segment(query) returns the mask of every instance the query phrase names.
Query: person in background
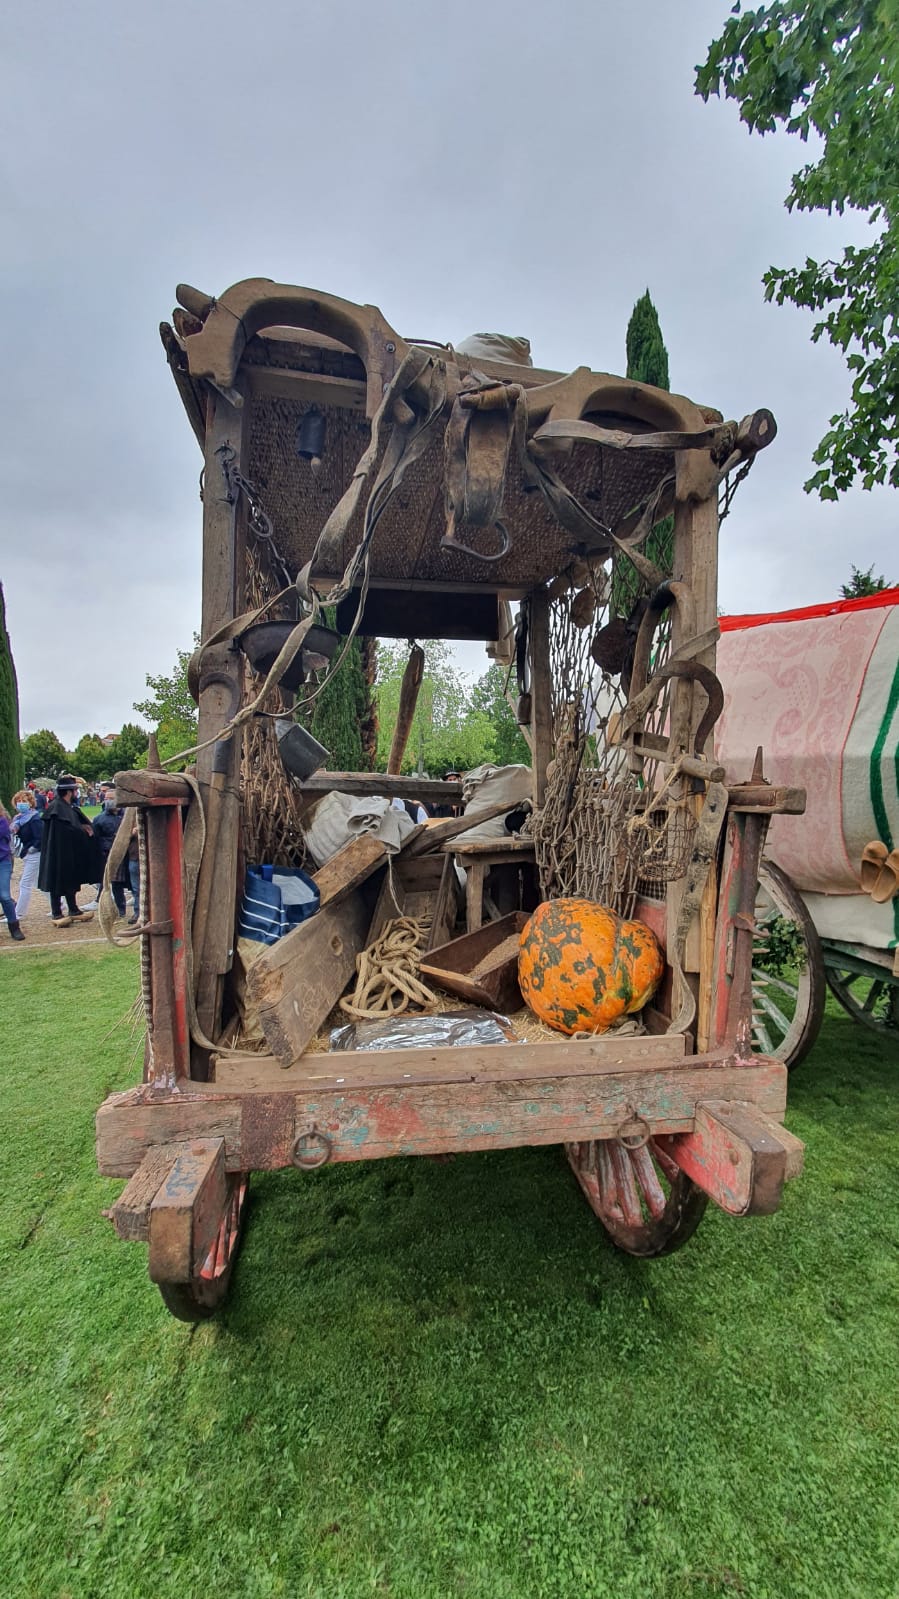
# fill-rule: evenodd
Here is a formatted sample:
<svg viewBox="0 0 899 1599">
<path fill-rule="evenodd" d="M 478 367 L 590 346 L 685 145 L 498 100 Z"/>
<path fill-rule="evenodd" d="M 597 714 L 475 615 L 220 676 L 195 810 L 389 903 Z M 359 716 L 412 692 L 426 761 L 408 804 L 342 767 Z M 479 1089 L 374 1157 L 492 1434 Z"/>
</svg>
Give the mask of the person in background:
<svg viewBox="0 0 899 1599">
<path fill-rule="evenodd" d="M 36 809 L 34 793 L 26 788 L 13 795 L 15 814 L 11 821 L 11 831 L 18 838 L 22 859 L 22 870 L 18 885 L 15 918 L 20 921 L 27 912 L 33 888 L 37 880 L 39 871 L 43 821 L 42 814 Z"/>
<path fill-rule="evenodd" d="M 63 775 L 56 785 L 56 796 L 46 808 L 43 824 L 43 839 L 38 880 L 39 888 L 50 895 L 52 917 L 56 925 L 69 926 L 73 920 L 83 920 L 90 915 L 77 906 L 77 894 L 82 882 L 96 882 L 99 872 L 99 852 L 88 817 L 74 803 L 79 784 L 72 775 Z M 66 900 L 68 915 L 63 915 L 62 898 Z"/>
<path fill-rule="evenodd" d="M 136 824 L 132 830 L 128 851 L 127 861 L 128 881 L 130 885 L 133 898 L 132 914 L 128 919 L 130 926 L 138 922 L 140 914 L 140 871 L 138 834 Z"/>
<path fill-rule="evenodd" d="M 18 942 L 24 940 L 16 915 L 16 906 L 11 896 L 12 848 L 12 837 L 9 814 L 0 801 L 0 905 L 6 918 L 11 937 Z"/>
<path fill-rule="evenodd" d="M 429 812 L 418 800 L 405 800 L 395 796 L 391 801 L 391 808 L 401 812 L 405 811 L 414 823 L 419 824 L 426 822 L 429 818 Z"/>
<path fill-rule="evenodd" d="M 107 786 L 103 796 L 103 811 L 93 820 L 94 835 L 98 842 L 103 870 L 121 823 L 123 811 L 117 804 L 114 789 Z M 123 863 L 118 877 L 110 884 L 113 900 L 119 917 L 124 919 L 126 912 L 125 887 L 131 881 L 128 871 L 129 861 Z M 102 889 L 102 875 L 97 885 L 97 903 Z M 135 898 L 135 913 L 137 909 L 137 902 Z"/>
</svg>

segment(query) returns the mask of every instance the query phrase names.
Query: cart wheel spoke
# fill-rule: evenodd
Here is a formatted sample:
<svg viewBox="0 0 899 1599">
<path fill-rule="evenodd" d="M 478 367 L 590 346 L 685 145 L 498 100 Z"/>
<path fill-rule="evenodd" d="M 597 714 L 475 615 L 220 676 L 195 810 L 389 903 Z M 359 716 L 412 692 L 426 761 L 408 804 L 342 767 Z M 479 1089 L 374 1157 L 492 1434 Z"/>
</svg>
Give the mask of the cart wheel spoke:
<svg viewBox="0 0 899 1599">
<path fill-rule="evenodd" d="M 792 1019 L 784 1014 L 761 986 L 754 995 L 766 1014 L 773 1022 L 778 1031 L 783 1034 L 787 1033 L 792 1023 Z M 794 995 L 798 998 L 798 990 L 793 990 Z"/>
<path fill-rule="evenodd" d="M 644 1146 L 630 1151 L 632 1169 L 643 1195 L 646 1206 L 651 1216 L 656 1219 L 664 1215 L 667 1199 L 648 1147 Z M 666 1155 L 666 1160 L 674 1169 L 674 1173 L 668 1173 L 670 1180 L 677 1171 L 675 1164 Z"/>
<path fill-rule="evenodd" d="M 574 1144 L 566 1146 L 569 1161 L 591 1206 L 613 1242 L 625 1252 L 648 1259 L 673 1252 L 692 1236 L 706 1207 L 706 1196 L 682 1173 L 676 1162 L 653 1141 L 637 1149 L 625 1147 L 617 1140 L 599 1140 L 590 1145 Z"/>
<path fill-rule="evenodd" d="M 611 1161 L 615 1176 L 620 1208 L 627 1225 L 634 1227 L 639 1226 L 643 1220 L 643 1213 L 630 1152 L 616 1140 L 611 1143 L 610 1152 Z"/>
<path fill-rule="evenodd" d="M 752 1030 L 756 1049 L 784 1062 L 790 1068 L 798 1064 L 815 1042 L 823 1016 L 825 990 L 824 960 L 818 935 L 803 901 L 789 879 L 774 863 L 762 860 L 755 912 L 756 927 L 763 934 L 753 951 L 753 1000 L 754 1012 Z M 779 961 L 787 964 L 787 972 L 777 968 Z M 778 931 L 788 934 L 787 940 L 777 938 Z"/>
<path fill-rule="evenodd" d="M 892 1037 L 899 1035 L 899 983 L 884 975 L 875 966 L 870 973 L 851 970 L 841 966 L 839 953 L 829 948 L 827 954 L 826 981 L 833 994 L 850 1017 L 871 1030 Z"/>
<path fill-rule="evenodd" d="M 754 1040 L 758 1046 L 761 1053 L 770 1056 L 774 1056 L 775 1046 L 767 1029 L 761 1020 L 755 1019 L 753 1023 L 753 1032 Z"/>
</svg>

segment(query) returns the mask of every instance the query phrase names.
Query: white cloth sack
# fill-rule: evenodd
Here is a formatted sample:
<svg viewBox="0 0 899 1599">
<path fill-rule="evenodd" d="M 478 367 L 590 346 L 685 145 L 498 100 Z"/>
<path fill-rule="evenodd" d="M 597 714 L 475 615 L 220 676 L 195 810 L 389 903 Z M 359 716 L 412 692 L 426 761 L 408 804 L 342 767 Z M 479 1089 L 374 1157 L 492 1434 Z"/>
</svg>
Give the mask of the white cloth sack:
<svg viewBox="0 0 899 1599">
<path fill-rule="evenodd" d="M 478 333 L 470 336 L 455 346 L 457 352 L 475 361 L 479 359 L 529 367 L 533 366 L 530 341 L 525 336 L 512 336 L 493 333 Z"/>
<path fill-rule="evenodd" d="M 308 850 L 317 867 L 321 867 L 348 842 L 363 833 L 370 833 L 381 839 L 389 851 L 397 851 L 415 825 L 406 811 L 392 810 L 389 799 L 379 796 L 353 797 L 332 790 L 318 802 L 311 820 L 303 829 Z"/>
<path fill-rule="evenodd" d="M 463 775 L 464 816 L 472 816 L 473 827 L 457 837 L 456 845 L 506 838 L 510 836 L 505 825 L 505 817 L 501 815 L 478 825 L 477 815 L 497 804 L 507 801 L 509 812 L 532 802 L 533 776 L 531 768 L 523 765 L 512 765 L 501 767 L 483 765 Z"/>
</svg>

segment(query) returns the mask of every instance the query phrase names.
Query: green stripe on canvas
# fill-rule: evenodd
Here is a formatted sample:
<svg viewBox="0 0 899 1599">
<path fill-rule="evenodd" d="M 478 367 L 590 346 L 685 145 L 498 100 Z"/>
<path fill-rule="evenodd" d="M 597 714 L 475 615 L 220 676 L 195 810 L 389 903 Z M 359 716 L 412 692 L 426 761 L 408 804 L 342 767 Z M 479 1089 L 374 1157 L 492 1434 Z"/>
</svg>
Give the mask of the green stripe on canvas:
<svg viewBox="0 0 899 1599">
<path fill-rule="evenodd" d="M 890 851 L 895 847 L 889 824 L 884 799 L 882 761 L 889 729 L 899 705 L 899 663 L 897 663 L 885 712 L 871 754 L 869 771 L 871 801 L 878 832 L 882 840 Z M 899 895 L 893 901 L 894 931 L 893 946 L 899 941 Z M 899 793 L 899 742 L 894 753 L 894 770 Z"/>
</svg>

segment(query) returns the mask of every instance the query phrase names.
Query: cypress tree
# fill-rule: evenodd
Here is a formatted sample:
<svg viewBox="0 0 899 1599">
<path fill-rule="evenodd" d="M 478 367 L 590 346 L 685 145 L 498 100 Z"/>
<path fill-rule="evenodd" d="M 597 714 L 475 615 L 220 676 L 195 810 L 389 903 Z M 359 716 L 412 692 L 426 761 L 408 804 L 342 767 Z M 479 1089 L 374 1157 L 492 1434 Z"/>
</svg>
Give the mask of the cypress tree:
<svg viewBox="0 0 899 1599">
<path fill-rule="evenodd" d="M 5 604 L 2 585 L 0 583 L 0 798 L 9 808 L 12 794 L 24 785 L 24 768 L 19 729 L 19 711 L 17 681 L 5 616 Z"/>
<path fill-rule="evenodd" d="M 670 387 L 668 354 L 663 338 L 657 312 L 647 289 L 634 306 L 626 331 L 626 377 L 668 391 Z M 667 575 L 672 571 L 674 517 L 668 516 L 653 528 L 644 547 L 646 555 Z M 640 582 L 635 570 L 628 564 L 620 573 L 613 592 L 613 603 L 617 613 L 627 615 L 640 591 Z"/>
<path fill-rule="evenodd" d="M 356 638 L 353 642 L 340 666 L 312 706 L 310 730 L 329 752 L 331 769 L 351 771 L 370 770 L 372 765 L 370 747 L 373 712 L 371 691 L 366 672 L 366 641 Z M 329 626 L 334 626 L 334 612 L 329 610 L 324 617 Z"/>
<path fill-rule="evenodd" d="M 656 309 L 647 290 L 634 306 L 626 333 L 626 375 L 628 379 L 645 383 L 667 391 L 670 387 L 668 353 L 663 339 Z"/>
</svg>

